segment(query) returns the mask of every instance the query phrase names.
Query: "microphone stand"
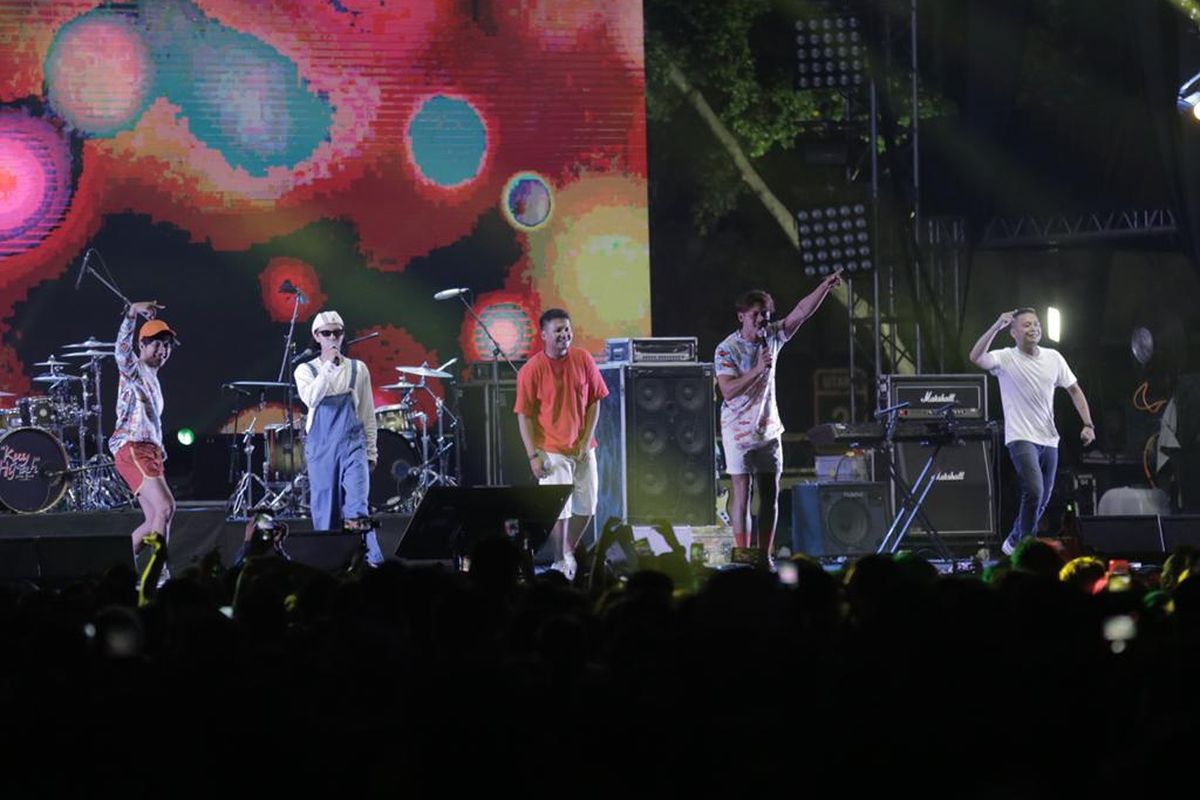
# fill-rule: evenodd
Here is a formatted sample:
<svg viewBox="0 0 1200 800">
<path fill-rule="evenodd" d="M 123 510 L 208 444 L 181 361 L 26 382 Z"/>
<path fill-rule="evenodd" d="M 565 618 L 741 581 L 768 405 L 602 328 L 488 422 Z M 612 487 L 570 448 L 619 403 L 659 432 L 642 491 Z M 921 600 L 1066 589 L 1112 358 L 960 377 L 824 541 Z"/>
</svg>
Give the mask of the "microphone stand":
<svg viewBox="0 0 1200 800">
<path fill-rule="evenodd" d="M 501 359 L 508 365 L 515 377 L 519 370 L 509 358 L 486 324 L 476 313 L 471 305 L 464 299 L 464 295 L 460 294 L 459 299 L 469 314 L 482 329 L 493 346 L 489 382 L 491 397 L 492 412 L 489 429 L 487 462 L 488 472 L 488 485 L 503 485 L 503 438 L 500 425 L 500 416 L 502 412 L 499 383 L 499 363 Z"/>
<path fill-rule="evenodd" d="M 294 422 L 294 393 L 292 382 L 289 378 L 285 404 L 285 426 L 288 460 L 288 473 L 291 480 L 295 480 L 295 454 L 296 440 Z M 294 294 L 294 305 L 285 340 L 282 358 L 276 382 L 282 382 L 290 359 L 294 352 L 294 332 L 299 306 L 307 301 L 303 293 L 298 288 Z M 293 515 L 297 514 L 297 499 L 294 492 L 290 492 L 288 500 L 288 511 Z"/>
</svg>

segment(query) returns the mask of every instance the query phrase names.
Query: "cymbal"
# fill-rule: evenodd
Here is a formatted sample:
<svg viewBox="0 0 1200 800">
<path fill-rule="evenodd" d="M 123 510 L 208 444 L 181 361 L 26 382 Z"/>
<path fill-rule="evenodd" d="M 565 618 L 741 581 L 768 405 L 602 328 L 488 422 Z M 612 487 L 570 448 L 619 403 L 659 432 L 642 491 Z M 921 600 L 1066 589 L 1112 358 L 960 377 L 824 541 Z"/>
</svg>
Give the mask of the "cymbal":
<svg viewBox="0 0 1200 800">
<path fill-rule="evenodd" d="M 381 389 L 397 391 L 418 388 L 418 384 L 402 381 L 392 384 L 380 386 Z"/>
<path fill-rule="evenodd" d="M 16 393 L 9 392 L 0 390 L 0 397 L 10 397 L 17 396 Z"/>
<path fill-rule="evenodd" d="M 64 366 L 75 366 L 70 362 L 63 361 L 57 359 L 52 355 L 48 360 L 41 362 L 35 362 L 34 366 L 45 366 L 49 367 Z"/>
<path fill-rule="evenodd" d="M 263 389 L 274 388 L 289 388 L 293 385 L 288 382 L 262 381 L 257 381 L 248 380 L 244 381 L 232 381 L 226 385 L 242 388 L 259 388 Z"/>
<path fill-rule="evenodd" d="M 56 383 L 64 381 L 80 381 L 85 380 L 81 377 L 72 375 L 58 374 L 44 374 L 32 378 L 32 382 L 45 383 Z"/>
<path fill-rule="evenodd" d="M 62 347 L 67 348 L 85 348 L 92 349 L 100 347 L 115 347 L 116 342 L 105 342 L 98 340 L 93 337 L 89 337 L 86 341 L 78 343 L 69 344 Z"/>
<path fill-rule="evenodd" d="M 422 366 L 416 367 L 394 367 L 399 372 L 423 377 L 440 378 L 449 378 L 453 377 L 450 373 L 440 370 Z"/>
<path fill-rule="evenodd" d="M 65 353 L 63 357 L 70 358 L 87 358 L 110 357 L 114 357 L 114 351 L 106 351 L 89 349 L 82 351 Z"/>
</svg>

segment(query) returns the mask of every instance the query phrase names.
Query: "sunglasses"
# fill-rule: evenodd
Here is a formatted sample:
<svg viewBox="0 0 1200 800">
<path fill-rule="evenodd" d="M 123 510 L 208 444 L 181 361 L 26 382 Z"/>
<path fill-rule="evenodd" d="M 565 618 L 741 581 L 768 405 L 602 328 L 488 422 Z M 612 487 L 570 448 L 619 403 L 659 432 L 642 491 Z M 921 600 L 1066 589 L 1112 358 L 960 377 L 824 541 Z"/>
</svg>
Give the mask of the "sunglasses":
<svg viewBox="0 0 1200 800">
<path fill-rule="evenodd" d="M 332 330 L 319 330 L 317 335 L 323 336 L 329 338 L 337 338 L 342 336 L 344 331 L 341 329 L 334 329 Z"/>
</svg>

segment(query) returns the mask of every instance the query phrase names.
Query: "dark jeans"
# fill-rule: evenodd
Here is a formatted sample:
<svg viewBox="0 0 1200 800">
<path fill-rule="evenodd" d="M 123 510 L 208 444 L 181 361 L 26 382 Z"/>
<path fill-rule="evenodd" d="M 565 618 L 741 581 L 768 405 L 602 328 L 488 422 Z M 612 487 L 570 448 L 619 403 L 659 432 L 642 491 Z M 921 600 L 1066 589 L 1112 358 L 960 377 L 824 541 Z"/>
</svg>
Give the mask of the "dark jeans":
<svg viewBox="0 0 1200 800">
<path fill-rule="evenodd" d="M 1017 472 L 1021 491 L 1019 512 L 1008 538 L 1014 543 L 1022 538 L 1035 534 L 1041 517 L 1053 491 L 1058 459 L 1057 447 L 1038 445 L 1028 441 L 1015 441 L 1007 445 L 1011 460 Z"/>
</svg>

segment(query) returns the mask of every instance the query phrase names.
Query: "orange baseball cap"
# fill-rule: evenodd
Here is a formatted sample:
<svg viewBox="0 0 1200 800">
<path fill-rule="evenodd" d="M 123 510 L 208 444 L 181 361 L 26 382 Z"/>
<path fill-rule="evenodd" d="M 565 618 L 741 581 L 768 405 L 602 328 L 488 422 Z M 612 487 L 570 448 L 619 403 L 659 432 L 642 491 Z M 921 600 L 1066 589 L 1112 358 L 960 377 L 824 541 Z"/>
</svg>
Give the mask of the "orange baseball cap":
<svg viewBox="0 0 1200 800">
<path fill-rule="evenodd" d="M 178 337 L 175 331 L 164 321 L 160 319 L 152 319 L 143 324 L 139 334 L 139 340 L 144 340 L 163 333 L 169 333 L 178 345 Z"/>
</svg>

